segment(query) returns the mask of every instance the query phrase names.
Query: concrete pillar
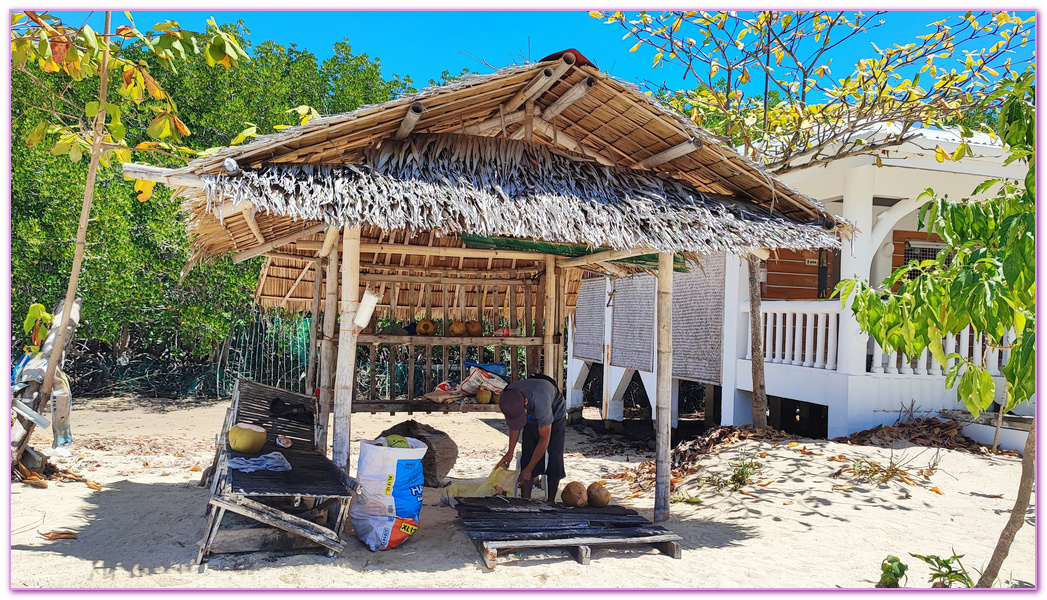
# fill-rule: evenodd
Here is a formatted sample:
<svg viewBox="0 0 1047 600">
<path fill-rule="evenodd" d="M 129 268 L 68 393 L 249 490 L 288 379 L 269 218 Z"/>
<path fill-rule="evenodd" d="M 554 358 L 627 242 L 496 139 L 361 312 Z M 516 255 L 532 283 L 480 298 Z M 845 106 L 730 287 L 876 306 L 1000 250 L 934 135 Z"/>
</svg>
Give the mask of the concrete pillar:
<svg viewBox="0 0 1047 600">
<path fill-rule="evenodd" d="M 841 253 L 841 278 L 856 278 L 868 281 L 875 249 L 872 245 L 873 213 L 873 200 L 876 171 L 874 165 L 852 168 L 844 173 L 844 192 L 842 216 L 855 226 L 856 231 L 849 243 L 845 240 Z M 837 371 L 845 374 L 864 375 L 866 371 L 868 336 L 862 332 L 848 305 L 841 310 L 838 334 L 838 352 Z"/>
<path fill-rule="evenodd" d="M 738 378 L 737 360 L 745 357 L 748 344 L 748 316 L 740 311 L 740 304 L 748 299 L 748 278 L 747 263 L 736 254 L 727 254 L 725 258 L 725 281 L 721 378 L 722 395 L 721 400 L 721 425 L 735 425 L 751 422 L 751 394 L 738 389 Z"/>
</svg>

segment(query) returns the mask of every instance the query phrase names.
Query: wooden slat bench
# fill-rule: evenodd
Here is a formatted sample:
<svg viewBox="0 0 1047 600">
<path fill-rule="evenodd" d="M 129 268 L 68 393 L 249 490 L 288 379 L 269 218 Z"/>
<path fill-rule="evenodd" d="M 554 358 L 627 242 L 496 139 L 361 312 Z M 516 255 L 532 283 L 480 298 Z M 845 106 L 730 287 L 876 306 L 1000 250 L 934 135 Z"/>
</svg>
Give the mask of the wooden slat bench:
<svg viewBox="0 0 1047 600">
<path fill-rule="evenodd" d="M 564 548 L 579 562 L 584 565 L 589 563 L 592 547 L 652 546 L 661 552 L 677 559 L 681 558 L 680 536 L 653 524 L 634 510 L 618 506 L 599 508 L 571 508 L 551 505 L 533 500 L 494 497 L 496 498 L 458 498 L 456 509 L 466 529 L 468 537 L 475 543 L 487 568 L 494 568 L 498 554 L 504 551 L 543 548 Z"/>
<path fill-rule="evenodd" d="M 356 483 L 326 457 L 325 449 L 317 448 L 316 423 L 317 403 L 315 398 L 239 379 L 234 386 L 233 398 L 218 439 L 216 456 L 212 472 L 211 498 L 208 503 L 208 517 L 196 564 L 203 562 L 210 553 L 292 549 L 307 547 L 326 548 L 330 556 L 345 548 L 340 535 Z M 241 422 L 257 424 L 267 428 L 267 440 L 257 454 L 237 453 L 228 448 L 228 431 L 231 426 Z M 255 471 L 248 473 L 229 468 L 229 460 L 239 457 L 249 458 L 280 451 L 292 466 L 290 471 Z M 220 531 L 225 512 L 237 513 L 269 527 Z M 285 406 L 304 406 L 304 411 L 293 415 L 273 416 L 270 406 L 274 399 L 282 400 Z M 278 435 L 289 437 L 293 443 L 288 449 L 275 444 Z"/>
</svg>

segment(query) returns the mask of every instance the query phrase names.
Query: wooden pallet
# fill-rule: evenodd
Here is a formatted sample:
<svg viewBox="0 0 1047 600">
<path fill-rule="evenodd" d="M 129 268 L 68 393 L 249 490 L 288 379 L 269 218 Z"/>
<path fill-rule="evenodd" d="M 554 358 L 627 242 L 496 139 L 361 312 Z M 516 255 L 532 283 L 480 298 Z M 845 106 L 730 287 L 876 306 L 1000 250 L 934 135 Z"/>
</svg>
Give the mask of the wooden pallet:
<svg viewBox="0 0 1047 600">
<path fill-rule="evenodd" d="M 459 498 L 456 510 L 466 529 L 468 537 L 475 543 L 485 565 L 489 568 L 494 568 L 499 553 L 515 550 L 546 548 L 565 548 L 580 564 L 587 565 L 591 559 L 591 547 L 621 547 L 652 546 L 665 554 L 677 559 L 681 558 L 681 536 L 653 524 L 634 510 L 618 506 L 599 508 L 570 508 L 560 505 L 552 506 L 538 501 L 496 497 L 492 498 Z"/>
</svg>

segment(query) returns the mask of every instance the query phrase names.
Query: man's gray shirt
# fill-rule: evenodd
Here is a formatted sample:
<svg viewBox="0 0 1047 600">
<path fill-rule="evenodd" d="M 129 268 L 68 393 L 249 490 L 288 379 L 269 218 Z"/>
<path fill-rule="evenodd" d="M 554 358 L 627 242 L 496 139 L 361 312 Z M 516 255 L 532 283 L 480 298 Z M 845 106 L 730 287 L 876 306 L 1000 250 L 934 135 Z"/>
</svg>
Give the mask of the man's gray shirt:
<svg viewBox="0 0 1047 600">
<path fill-rule="evenodd" d="M 512 382 L 505 388 L 519 391 L 528 399 L 527 410 L 529 420 L 533 419 L 539 427 L 551 425 L 554 421 L 566 418 L 566 405 L 564 397 L 554 385 L 545 379 L 536 377 Z"/>
</svg>

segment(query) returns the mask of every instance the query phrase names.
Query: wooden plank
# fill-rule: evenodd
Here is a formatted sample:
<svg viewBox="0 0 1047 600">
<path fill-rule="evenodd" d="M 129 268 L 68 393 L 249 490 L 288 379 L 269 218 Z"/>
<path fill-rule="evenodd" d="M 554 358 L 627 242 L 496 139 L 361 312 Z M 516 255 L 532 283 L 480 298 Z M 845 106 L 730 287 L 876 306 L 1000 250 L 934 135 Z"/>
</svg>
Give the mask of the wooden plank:
<svg viewBox="0 0 1047 600">
<path fill-rule="evenodd" d="M 543 540 L 486 541 L 483 545 L 487 550 L 496 552 L 501 550 L 533 548 L 553 548 L 573 545 L 604 546 L 626 546 L 652 544 L 659 542 L 682 542 L 682 537 L 677 534 L 669 532 L 655 535 L 634 537 L 600 537 L 588 536 Z"/>
<path fill-rule="evenodd" d="M 496 413 L 501 411 L 496 404 L 460 403 L 440 404 L 433 402 L 418 401 L 408 402 L 398 401 L 396 402 L 356 402 L 353 406 L 353 412 L 369 413 L 374 414 L 381 412 L 387 412 L 391 414 L 409 412 L 441 413 L 464 412 L 489 412 Z"/>
<path fill-rule="evenodd" d="M 522 531 L 514 530 L 510 531 L 500 530 L 496 528 L 486 529 L 469 528 L 466 533 L 468 538 L 492 541 L 507 541 L 517 539 L 548 539 L 565 538 L 578 535 L 599 536 L 638 536 L 659 535 L 667 532 L 659 527 L 597 527 L 589 525 L 581 525 L 572 527 L 564 527 L 560 530 L 532 530 Z"/>
<path fill-rule="evenodd" d="M 288 533 L 282 530 L 269 527 L 254 527 L 245 529 L 226 529 L 217 532 L 212 541 L 208 552 L 212 554 L 239 553 L 265 551 L 279 551 L 318 548 L 324 547 L 302 537 Z"/>
<path fill-rule="evenodd" d="M 457 277 L 415 276 L 393 274 L 362 273 L 361 281 L 372 282 L 393 282 L 413 284 L 455 284 L 478 285 L 503 285 L 523 283 L 525 280 L 510 278 L 479 278 Z"/>
<path fill-rule="evenodd" d="M 343 550 L 345 545 L 338 537 L 337 533 L 311 522 L 288 514 L 245 497 L 239 497 L 232 499 L 219 496 L 210 499 L 210 503 L 214 505 L 303 537 L 339 552 Z"/>
<path fill-rule="evenodd" d="M 667 555 L 674 559 L 682 559 L 682 547 L 679 541 L 670 541 L 656 542 L 651 544 L 662 553 Z"/>
<path fill-rule="evenodd" d="M 533 528 L 537 529 L 548 528 L 566 525 L 574 525 L 588 523 L 612 523 L 638 525 L 649 525 L 650 521 L 640 515 L 609 515 L 599 516 L 591 515 L 575 516 L 551 513 L 532 515 L 516 515 L 512 517 L 512 523 L 506 523 L 507 516 L 503 514 L 469 515 L 458 515 L 467 528 L 477 526 L 493 525 L 499 529 L 514 528 Z"/>
</svg>

